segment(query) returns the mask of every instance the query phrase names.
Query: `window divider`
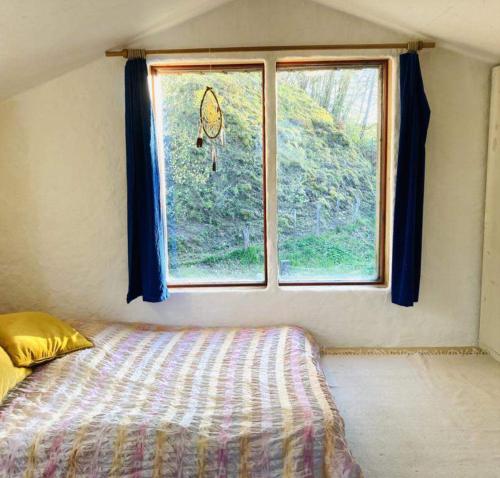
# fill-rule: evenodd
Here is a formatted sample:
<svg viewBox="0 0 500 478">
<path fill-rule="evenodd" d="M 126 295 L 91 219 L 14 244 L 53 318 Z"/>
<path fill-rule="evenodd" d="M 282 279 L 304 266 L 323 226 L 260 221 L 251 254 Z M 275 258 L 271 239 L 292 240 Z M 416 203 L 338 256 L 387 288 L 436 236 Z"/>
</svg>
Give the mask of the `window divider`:
<svg viewBox="0 0 500 478">
<path fill-rule="evenodd" d="M 276 60 L 272 57 L 267 59 L 265 67 L 265 124 L 266 146 L 267 180 L 266 179 L 267 199 L 266 209 L 267 211 L 267 227 L 268 233 L 266 238 L 268 250 L 268 269 L 269 279 L 268 286 L 273 287 L 278 287 L 278 247 L 277 240 L 278 234 L 277 223 L 278 219 L 277 198 L 277 93 L 276 70 Z"/>
</svg>

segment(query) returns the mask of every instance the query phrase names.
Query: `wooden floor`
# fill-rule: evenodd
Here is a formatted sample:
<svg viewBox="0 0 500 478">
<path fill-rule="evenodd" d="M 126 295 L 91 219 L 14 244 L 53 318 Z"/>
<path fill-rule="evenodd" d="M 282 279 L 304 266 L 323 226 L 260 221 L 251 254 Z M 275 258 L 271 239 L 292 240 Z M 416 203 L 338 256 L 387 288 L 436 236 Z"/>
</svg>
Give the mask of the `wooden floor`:
<svg viewBox="0 0 500 478">
<path fill-rule="evenodd" d="M 500 363 L 485 355 L 451 356 L 422 355 L 417 354 L 405 356 L 364 355 L 358 356 L 323 356 L 323 366 L 335 400 L 345 421 L 347 438 L 354 455 L 362 467 L 367 478 L 403 478 L 407 477 L 434 478 L 465 478 L 500 477 Z"/>
</svg>

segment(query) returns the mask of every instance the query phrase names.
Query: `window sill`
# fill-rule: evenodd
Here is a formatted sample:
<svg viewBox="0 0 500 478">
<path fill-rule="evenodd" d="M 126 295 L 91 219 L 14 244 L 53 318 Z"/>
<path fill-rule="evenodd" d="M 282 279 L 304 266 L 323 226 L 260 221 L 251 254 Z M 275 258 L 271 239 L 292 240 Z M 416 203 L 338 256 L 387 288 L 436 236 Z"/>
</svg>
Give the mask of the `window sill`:
<svg viewBox="0 0 500 478">
<path fill-rule="evenodd" d="M 209 292 L 227 292 L 265 290 L 269 288 L 268 284 L 258 284 L 243 284 L 239 285 L 231 284 L 224 284 L 182 285 L 168 285 L 169 292 L 172 293 L 200 292 L 204 293 Z"/>
<path fill-rule="evenodd" d="M 386 291 L 389 289 L 389 285 L 385 283 L 364 283 L 360 284 L 352 283 L 343 283 L 321 284 L 291 284 L 282 283 L 278 285 L 279 290 L 290 291 L 306 291 L 310 290 L 317 291 L 360 291 L 377 290 Z"/>
<path fill-rule="evenodd" d="M 253 292 L 276 291 L 288 293 L 307 292 L 330 292 L 330 293 L 358 291 L 379 291 L 383 293 L 387 292 L 390 288 L 388 284 L 384 283 L 372 283 L 362 284 L 341 283 L 337 284 L 284 284 L 270 285 L 260 284 L 250 285 L 252 284 L 238 286 L 229 284 L 225 285 L 180 286 L 169 286 L 169 292 L 174 295 L 187 293 L 192 294 L 201 293 L 199 294 L 214 293 L 229 293 L 240 292 L 244 293 Z"/>
</svg>

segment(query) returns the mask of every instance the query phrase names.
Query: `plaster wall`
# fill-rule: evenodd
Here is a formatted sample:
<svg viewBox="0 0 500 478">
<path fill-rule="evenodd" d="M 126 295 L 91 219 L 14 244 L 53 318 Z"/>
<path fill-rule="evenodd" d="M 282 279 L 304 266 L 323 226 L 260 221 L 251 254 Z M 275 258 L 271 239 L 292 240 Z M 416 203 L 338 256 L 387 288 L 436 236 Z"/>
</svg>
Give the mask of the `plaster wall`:
<svg viewBox="0 0 500 478">
<path fill-rule="evenodd" d="M 480 345 L 500 360 L 500 296 L 499 292 L 500 254 L 500 171 L 499 163 L 500 159 L 500 66 L 493 68 L 492 75 L 491 100 L 487 174 L 486 201 L 484 239 L 482 288 L 481 314 L 480 323 Z"/>
</svg>

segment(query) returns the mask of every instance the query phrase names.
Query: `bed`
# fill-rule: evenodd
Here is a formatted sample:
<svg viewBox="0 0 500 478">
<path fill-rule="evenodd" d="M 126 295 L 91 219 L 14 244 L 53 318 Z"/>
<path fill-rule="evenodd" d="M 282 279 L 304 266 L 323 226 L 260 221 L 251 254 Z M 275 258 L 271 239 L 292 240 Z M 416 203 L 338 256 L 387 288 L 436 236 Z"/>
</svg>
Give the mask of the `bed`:
<svg viewBox="0 0 500 478">
<path fill-rule="evenodd" d="M 324 477 L 360 478 L 362 474 L 346 446 L 343 422 L 333 401 L 319 363 L 319 351 L 314 339 L 302 329 L 293 327 L 214 329 L 169 329 L 145 325 L 90 322 L 73 324 L 94 341 L 96 347 L 71 354 L 39 367 L 0 406 L 0 476 L 5 477 L 238 477 Z"/>
</svg>

